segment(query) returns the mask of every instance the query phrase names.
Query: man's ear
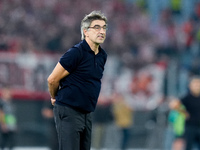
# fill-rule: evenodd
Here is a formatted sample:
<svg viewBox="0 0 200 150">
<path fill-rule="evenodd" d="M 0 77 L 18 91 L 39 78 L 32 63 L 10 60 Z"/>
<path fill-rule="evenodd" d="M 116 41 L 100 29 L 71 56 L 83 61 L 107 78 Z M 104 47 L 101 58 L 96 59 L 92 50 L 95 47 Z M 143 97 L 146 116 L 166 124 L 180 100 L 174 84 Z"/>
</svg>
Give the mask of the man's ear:
<svg viewBox="0 0 200 150">
<path fill-rule="evenodd" d="M 83 32 L 86 38 L 88 35 L 88 30 L 87 29 L 83 29 Z"/>
</svg>

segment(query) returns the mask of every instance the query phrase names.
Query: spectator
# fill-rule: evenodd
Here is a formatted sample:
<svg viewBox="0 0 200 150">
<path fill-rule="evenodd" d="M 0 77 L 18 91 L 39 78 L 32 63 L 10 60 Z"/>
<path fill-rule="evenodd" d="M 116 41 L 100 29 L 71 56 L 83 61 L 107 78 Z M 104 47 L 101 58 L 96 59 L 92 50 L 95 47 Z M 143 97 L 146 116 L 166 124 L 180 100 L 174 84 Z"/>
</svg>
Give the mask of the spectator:
<svg viewBox="0 0 200 150">
<path fill-rule="evenodd" d="M 113 116 L 111 108 L 112 108 L 112 104 L 110 100 L 104 96 L 100 95 L 95 112 L 94 111 L 93 116 L 94 127 L 93 129 L 94 131 L 92 144 L 95 149 L 99 150 L 104 147 L 106 140 L 105 142 L 106 136 L 106 131 L 108 124 L 112 122 L 113 120 Z"/>
<path fill-rule="evenodd" d="M 196 143 L 198 147 L 199 150 L 200 148 L 200 125 L 200 119 L 199 121 L 200 115 L 200 109 L 199 111 L 200 105 L 200 77 L 198 76 L 196 76 L 192 78 L 189 84 L 189 93 L 178 101 L 172 101 L 170 105 L 171 108 L 181 112 L 185 114 L 186 115 L 185 130 L 185 136 L 184 134 L 185 142 L 185 149 L 188 150 L 192 150 L 192 149 Z M 185 111 L 181 108 L 181 104 L 185 107 L 186 111 Z"/>
<path fill-rule="evenodd" d="M 186 117 L 184 113 L 177 111 L 172 109 L 172 110 L 169 111 L 168 120 L 168 124 L 167 131 L 164 143 L 165 144 L 164 146 L 165 150 L 173 149 L 174 150 L 183 150 L 184 146 L 184 141 L 183 137 L 184 133 L 184 129 L 185 117 Z M 182 105 L 181 108 L 181 109 L 185 109 Z"/>
<path fill-rule="evenodd" d="M 133 110 L 127 103 L 124 96 L 123 95 L 118 93 L 114 93 L 113 98 L 113 113 L 116 124 L 120 129 L 121 134 L 122 136 L 121 140 L 120 147 L 121 150 L 125 150 L 128 146 L 128 143 L 131 137 L 131 129 L 133 122 Z"/>
<path fill-rule="evenodd" d="M 12 102 L 12 97 L 11 92 L 9 88 L 10 87 L 4 87 L 2 91 L 2 95 L 0 103 L 0 122 L 1 136 L 1 142 L 0 142 L 2 150 L 3 150 L 7 147 L 11 150 L 13 149 L 15 145 L 15 141 L 16 127 L 16 118 L 14 112 L 14 110 Z"/>
<path fill-rule="evenodd" d="M 56 129 L 55 124 L 53 113 L 53 107 L 49 101 L 48 105 L 47 103 L 42 110 L 42 114 L 43 116 L 46 120 L 48 124 L 48 129 L 47 131 L 48 135 L 47 139 L 48 137 L 48 145 L 50 149 L 51 150 L 58 150 L 58 142 Z"/>
</svg>

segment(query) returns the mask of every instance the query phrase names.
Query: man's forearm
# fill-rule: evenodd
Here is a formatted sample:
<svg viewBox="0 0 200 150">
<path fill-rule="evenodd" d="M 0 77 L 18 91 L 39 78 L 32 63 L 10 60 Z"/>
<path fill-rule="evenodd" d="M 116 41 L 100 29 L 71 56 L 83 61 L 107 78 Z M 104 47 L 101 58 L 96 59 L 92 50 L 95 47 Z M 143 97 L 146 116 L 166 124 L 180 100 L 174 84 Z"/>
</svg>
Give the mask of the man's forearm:
<svg viewBox="0 0 200 150">
<path fill-rule="evenodd" d="M 52 84 L 54 83 L 48 83 L 48 88 L 51 98 L 55 99 L 55 97 L 57 93 L 59 86 L 59 82 L 57 83 Z"/>
<path fill-rule="evenodd" d="M 49 76 L 47 80 L 48 84 L 48 89 L 52 99 L 55 99 L 55 97 L 57 94 L 57 92 L 59 88 L 60 80 L 67 76 L 68 74 L 69 76 L 69 72 L 63 68 L 60 64 L 61 63 L 57 63 L 57 64 L 53 71 Z"/>
</svg>

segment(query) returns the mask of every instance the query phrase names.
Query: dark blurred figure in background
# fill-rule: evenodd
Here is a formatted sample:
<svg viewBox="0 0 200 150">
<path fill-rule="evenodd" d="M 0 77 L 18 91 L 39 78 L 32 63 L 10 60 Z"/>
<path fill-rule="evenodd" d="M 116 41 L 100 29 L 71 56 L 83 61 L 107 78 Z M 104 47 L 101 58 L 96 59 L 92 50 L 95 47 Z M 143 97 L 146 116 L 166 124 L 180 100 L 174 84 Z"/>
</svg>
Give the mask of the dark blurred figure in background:
<svg viewBox="0 0 200 150">
<path fill-rule="evenodd" d="M 1 143 L 1 149 L 3 150 L 7 147 L 11 150 L 14 148 L 15 144 L 16 125 L 16 118 L 14 114 L 14 111 L 12 101 L 12 97 L 11 92 L 9 88 L 10 87 L 4 87 L 2 91 L 2 94 L 0 104 L 0 118 L 1 140 L 0 145 Z"/>
<path fill-rule="evenodd" d="M 111 108 L 112 108 L 112 104 L 110 100 L 105 97 L 101 95 L 99 97 L 96 109 L 92 116 L 93 116 L 94 125 L 93 130 L 92 146 L 97 150 L 103 148 L 105 144 L 106 137 L 106 133 L 107 127 L 113 120 L 113 116 Z"/>
<path fill-rule="evenodd" d="M 51 150 L 58 150 L 58 141 L 56 129 L 55 124 L 53 112 L 53 107 L 49 101 L 47 102 L 46 103 L 43 109 L 42 110 L 42 114 L 45 119 L 46 119 L 47 123 L 48 127 L 47 125 L 48 130 L 47 131 L 48 145 L 50 149 Z"/>
<path fill-rule="evenodd" d="M 185 136 L 184 134 L 185 142 L 185 150 L 192 150 L 195 144 L 197 146 L 199 150 L 200 150 L 200 109 L 200 77 L 198 76 L 196 76 L 192 78 L 189 84 L 189 93 L 178 101 L 178 100 L 173 101 L 170 103 L 170 107 L 173 109 L 175 109 L 185 114 L 186 115 L 185 130 Z M 185 107 L 186 111 L 185 111 L 181 108 L 181 104 Z"/>
</svg>

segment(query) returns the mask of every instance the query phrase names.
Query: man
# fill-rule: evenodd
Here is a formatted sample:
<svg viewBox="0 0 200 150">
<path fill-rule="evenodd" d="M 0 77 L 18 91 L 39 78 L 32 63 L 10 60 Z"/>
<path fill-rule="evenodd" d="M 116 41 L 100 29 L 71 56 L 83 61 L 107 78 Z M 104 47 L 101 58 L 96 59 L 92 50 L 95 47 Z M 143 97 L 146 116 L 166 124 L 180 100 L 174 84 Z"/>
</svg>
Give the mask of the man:
<svg viewBox="0 0 200 150">
<path fill-rule="evenodd" d="M 59 146 L 59 150 L 90 150 L 91 144 L 91 131 L 92 125 L 90 112 L 93 112 L 95 109 L 101 86 L 101 79 L 103 75 L 104 67 L 106 62 L 107 56 L 106 52 L 100 47 L 100 44 L 103 43 L 106 37 L 107 23 L 107 19 L 100 11 L 94 11 L 89 14 L 85 16 L 81 23 L 81 29 L 82 41 L 78 44 L 69 49 L 60 59 L 53 71 L 48 78 L 48 86 L 51 97 L 51 102 L 54 107 L 54 116 L 57 130 L 58 134 Z"/>
<path fill-rule="evenodd" d="M 186 118 L 185 125 L 185 136 L 184 134 L 185 142 L 185 149 L 188 150 L 192 150 L 193 146 L 196 145 L 197 145 L 200 150 L 200 77 L 196 76 L 192 78 L 189 85 L 189 93 L 185 96 L 179 101 L 175 100 L 170 103 L 170 107 L 173 109 L 175 109 L 185 114 Z M 182 109 L 181 104 L 186 108 L 184 109 Z M 186 111 L 183 110 L 187 109 L 186 110 Z"/>
</svg>

